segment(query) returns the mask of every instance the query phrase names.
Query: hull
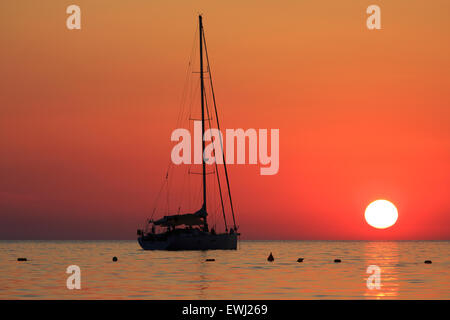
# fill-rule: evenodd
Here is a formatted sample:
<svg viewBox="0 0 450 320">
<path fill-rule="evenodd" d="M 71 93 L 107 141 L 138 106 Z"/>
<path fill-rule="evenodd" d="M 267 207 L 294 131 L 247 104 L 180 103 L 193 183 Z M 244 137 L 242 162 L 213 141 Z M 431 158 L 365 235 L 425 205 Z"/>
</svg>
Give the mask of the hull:
<svg viewBox="0 0 450 320">
<path fill-rule="evenodd" d="M 237 248 L 238 234 L 212 234 L 208 233 L 192 234 L 175 234 L 152 236 L 141 236 L 137 239 L 140 245 L 144 250 L 170 250 L 174 251 L 181 250 L 236 250 Z"/>
</svg>

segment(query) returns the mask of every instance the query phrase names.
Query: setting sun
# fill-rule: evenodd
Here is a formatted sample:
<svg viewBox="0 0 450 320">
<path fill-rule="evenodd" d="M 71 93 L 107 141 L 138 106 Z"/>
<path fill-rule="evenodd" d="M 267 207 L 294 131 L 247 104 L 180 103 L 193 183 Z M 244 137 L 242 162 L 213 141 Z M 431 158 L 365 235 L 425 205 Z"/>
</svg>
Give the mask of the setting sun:
<svg viewBox="0 0 450 320">
<path fill-rule="evenodd" d="M 390 227 L 395 224 L 398 218 L 398 213 L 397 209 L 394 204 L 386 200 L 376 200 L 368 205 L 365 211 L 365 218 L 368 224 L 373 227 L 379 229 L 384 229 Z"/>
</svg>

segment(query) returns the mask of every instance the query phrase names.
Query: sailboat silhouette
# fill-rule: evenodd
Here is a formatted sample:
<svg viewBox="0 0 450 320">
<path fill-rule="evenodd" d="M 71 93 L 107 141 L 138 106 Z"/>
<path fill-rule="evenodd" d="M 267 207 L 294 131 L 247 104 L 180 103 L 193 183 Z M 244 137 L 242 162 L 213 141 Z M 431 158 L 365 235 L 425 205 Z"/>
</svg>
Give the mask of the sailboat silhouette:
<svg viewBox="0 0 450 320">
<path fill-rule="evenodd" d="M 206 159 L 202 156 L 202 184 L 203 202 L 201 208 L 196 212 L 183 214 L 167 215 L 157 220 L 150 219 L 147 223 L 146 228 L 138 230 L 138 241 L 141 247 L 146 250 L 200 250 L 223 249 L 237 249 L 238 235 L 234 212 L 227 169 L 223 149 L 222 151 L 223 161 L 228 193 L 233 220 L 233 227 L 229 229 L 226 221 L 219 176 L 217 169 L 216 171 L 225 225 L 225 233 L 217 233 L 213 227 L 210 231 L 207 220 L 208 214 L 207 208 Z M 204 136 L 205 130 L 205 92 L 203 51 L 205 50 L 208 65 L 207 69 L 210 73 L 209 60 L 206 47 L 206 41 L 203 28 L 202 17 L 203 16 L 199 15 L 200 80 L 201 96 L 202 138 Z M 155 232 L 155 226 L 163 228 L 165 232 L 157 233 Z M 202 139 L 202 154 L 204 154 L 206 140 Z M 210 76 L 212 94 L 215 108 L 215 100 L 211 77 Z M 218 129 L 220 130 L 219 122 L 217 112 L 217 107 L 215 111 Z M 223 148 L 221 142 L 219 147 Z"/>
</svg>

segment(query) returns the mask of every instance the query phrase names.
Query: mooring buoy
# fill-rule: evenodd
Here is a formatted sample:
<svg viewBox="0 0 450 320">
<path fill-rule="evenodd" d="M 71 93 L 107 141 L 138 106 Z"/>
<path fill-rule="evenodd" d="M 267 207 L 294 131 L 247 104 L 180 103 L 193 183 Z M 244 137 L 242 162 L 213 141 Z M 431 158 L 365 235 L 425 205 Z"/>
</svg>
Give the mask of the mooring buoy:
<svg viewBox="0 0 450 320">
<path fill-rule="evenodd" d="M 113 263 L 114 262 L 118 261 L 118 259 L 115 255 L 112 259 Z"/>
<path fill-rule="evenodd" d="M 304 258 L 298 258 L 297 262 L 300 262 L 298 263 L 303 262 Z"/>
<path fill-rule="evenodd" d="M 268 257 L 267 260 L 271 262 L 274 261 L 274 256 L 273 258 L 272 252 L 271 252 Z"/>
<path fill-rule="evenodd" d="M 18 258 L 17 261 L 27 261 L 27 258 Z"/>
<path fill-rule="evenodd" d="M 425 260 L 424 263 L 427 264 L 432 264 L 432 261 L 430 260 Z"/>
<path fill-rule="evenodd" d="M 340 263 L 341 261 L 341 259 L 336 259 L 335 258 L 334 263 Z"/>
</svg>

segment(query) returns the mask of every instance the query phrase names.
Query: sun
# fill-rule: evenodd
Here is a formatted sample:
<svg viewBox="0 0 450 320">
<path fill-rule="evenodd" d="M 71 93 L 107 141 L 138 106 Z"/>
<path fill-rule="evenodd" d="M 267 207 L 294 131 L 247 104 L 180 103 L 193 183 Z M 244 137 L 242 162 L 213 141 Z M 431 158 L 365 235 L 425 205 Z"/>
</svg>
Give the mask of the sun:
<svg viewBox="0 0 450 320">
<path fill-rule="evenodd" d="M 365 218 L 368 224 L 373 227 L 379 229 L 383 229 L 388 228 L 395 224 L 398 218 L 398 213 L 397 209 L 394 204 L 389 201 L 385 200 L 376 200 L 368 205 L 365 211 Z"/>
</svg>

